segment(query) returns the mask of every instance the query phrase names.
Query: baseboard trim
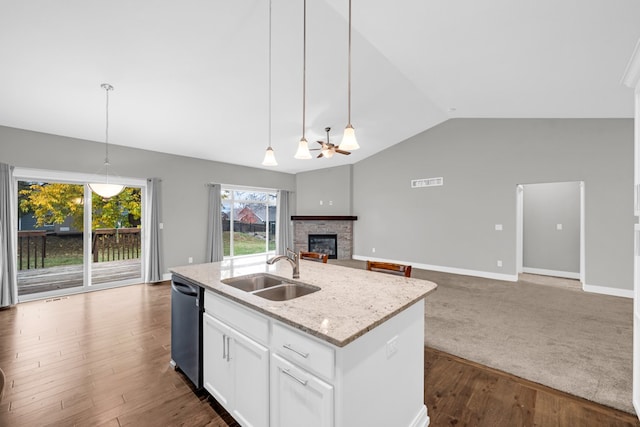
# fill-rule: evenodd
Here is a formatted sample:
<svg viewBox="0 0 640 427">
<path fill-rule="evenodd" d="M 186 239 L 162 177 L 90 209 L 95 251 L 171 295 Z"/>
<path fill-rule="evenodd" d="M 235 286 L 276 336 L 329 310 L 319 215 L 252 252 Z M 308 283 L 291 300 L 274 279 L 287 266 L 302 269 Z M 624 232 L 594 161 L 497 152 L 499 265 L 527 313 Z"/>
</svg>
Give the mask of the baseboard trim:
<svg viewBox="0 0 640 427">
<path fill-rule="evenodd" d="M 625 289 L 615 288 L 606 287 L 583 284 L 583 290 L 586 292 L 601 294 L 612 296 L 628 298 L 634 298 L 634 291 Z"/>
<path fill-rule="evenodd" d="M 170 281 L 172 278 L 172 273 L 164 273 L 163 276 L 163 281 L 167 281 L 168 280 Z"/>
<path fill-rule="evenodd" d="M 409 427 L 428 427 L 430 423 L 430 419 L 427 413 L 427 410 L 426 405 L 423 405 L 418 413 L 414 419 L 411 423 Z"/>
<path fill-rule="evenodd" d="M 540 275 L 557 277 L 573 279 L 580 280 L 580 273 L 578 272 L 559 271 L 553 270 L 535 268 L 523 267 L 523 273 L 526 273 Z"/>
<path fill-rule="evenodd" d="M 463 269 L 451 267 L 426 264 L 397 260 L 370 257 L 366 257 L 358 255 L 353 255 L 352 258 L 356 260 L 364 261 L 368 260 L 386 262 L 405 264 L 410 264 L 414 268 L 429 270 L 447 273 L 479 277 L 497 280 L 516 282 L 518 279 L 518 274 L 510 274 L 496 273 L 483 271 Z"/>
</svg>

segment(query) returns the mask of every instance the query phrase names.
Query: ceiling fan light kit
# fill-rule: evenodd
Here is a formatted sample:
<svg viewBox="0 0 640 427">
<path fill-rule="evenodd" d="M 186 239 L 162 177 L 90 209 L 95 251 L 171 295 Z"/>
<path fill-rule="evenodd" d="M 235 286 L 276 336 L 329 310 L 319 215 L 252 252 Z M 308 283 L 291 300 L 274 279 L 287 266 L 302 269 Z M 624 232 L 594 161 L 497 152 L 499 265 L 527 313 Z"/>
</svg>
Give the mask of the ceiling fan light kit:
<svg viewBox="0 0 640 427">
<path fill-rule="evenodd" d="M 108 199 L 121 193 L 124 189 L 124 185 L 110 183 L 109 166 L 110 168 L 109 155 L 109 91 L 114 89 L 112 85 L 104 83 L 100 86 L 105 90 L 106 96 L 106 116 L 105 139 L 105 158 L 104 162 L 105 174 L 105 182 L 100 182 L 90 183 L 88 184 L 91 190 L 103 198 Z"/>
<path fill-rule="evenodd" d="M 344 154 L 342 155 L 347 155 L 351 154 L 350 152 L 342 149 L 334 144 L 330 142 L 330 137 L 329 133 L 331 128 L 326 126 L 325 131 L 327 133 L 327 137 L 326 141 L 317 141 L 322 147 L 317 149 L 312 150 L 315 151 L 319 150 L 321 151 L 317 158 L 332 158 L 335 153 Z"/>
</svg>

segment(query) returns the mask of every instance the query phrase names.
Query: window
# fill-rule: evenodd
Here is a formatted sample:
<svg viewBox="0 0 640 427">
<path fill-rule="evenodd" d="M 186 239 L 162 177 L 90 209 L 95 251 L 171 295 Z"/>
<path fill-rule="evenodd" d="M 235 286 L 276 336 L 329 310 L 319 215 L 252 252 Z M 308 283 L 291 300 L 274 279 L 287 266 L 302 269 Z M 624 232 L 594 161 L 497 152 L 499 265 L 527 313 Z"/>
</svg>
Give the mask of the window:
<svg viewBox="0 0 640 427">
<path fill-rule="evenodd" d="M 224 256 L 233 257 L 266 253 L 275 251 L 276 237 L 276 227 L 277 191 L 243 189 L 242 190 L 223 188 L 221 194 Z"/>
</svg>

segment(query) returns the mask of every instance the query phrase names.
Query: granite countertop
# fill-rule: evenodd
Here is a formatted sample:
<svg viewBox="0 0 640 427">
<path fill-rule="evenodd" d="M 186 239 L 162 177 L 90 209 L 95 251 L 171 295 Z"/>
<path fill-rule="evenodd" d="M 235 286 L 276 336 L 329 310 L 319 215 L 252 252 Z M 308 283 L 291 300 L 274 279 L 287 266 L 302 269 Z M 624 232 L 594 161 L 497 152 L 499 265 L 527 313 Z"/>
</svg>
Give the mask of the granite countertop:
<svg viewBox="0 0 640 427">
<path fill-rule="evenodd" d="M 174 267 L 170 271 L 205 288 L 339 347 L 346 345 L 425 297 L 438 286 L 433 282 L 388 274 L 304 260 L 300 260 L 300 277 L 296 281 L 318 286 L 322 290 L 294 299 L 280 302 L 268 300 L 221 283 L 223 279 L 264 272 L 291 280 L 293 267 L 284 259 L 272 265 L 265 264 L 267 257 L 263 255 L 212 263 Z"/>
</svg>

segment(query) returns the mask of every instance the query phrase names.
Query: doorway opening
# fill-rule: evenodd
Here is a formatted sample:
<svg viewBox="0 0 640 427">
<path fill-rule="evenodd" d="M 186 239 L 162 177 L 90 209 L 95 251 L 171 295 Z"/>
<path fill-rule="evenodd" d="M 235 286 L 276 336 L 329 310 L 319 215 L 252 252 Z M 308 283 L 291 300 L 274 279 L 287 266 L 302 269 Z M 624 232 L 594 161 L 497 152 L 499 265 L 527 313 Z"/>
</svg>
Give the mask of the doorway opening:
<svg viewBox="0 0 640 427">
<path fill-rule="evenodd" d="M 580 181 L 522 184 L 517 185 L 516 252 L 516 262 L 518 276 L 537 283 L 555 285 L 572 288 L 581 288 L 585 282 L 585 264 L 584 235 L 585 229 L 584 182 Z"/>
</svg>

